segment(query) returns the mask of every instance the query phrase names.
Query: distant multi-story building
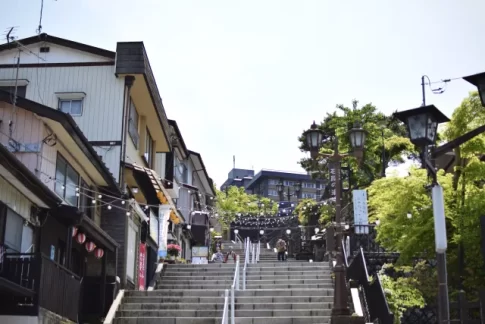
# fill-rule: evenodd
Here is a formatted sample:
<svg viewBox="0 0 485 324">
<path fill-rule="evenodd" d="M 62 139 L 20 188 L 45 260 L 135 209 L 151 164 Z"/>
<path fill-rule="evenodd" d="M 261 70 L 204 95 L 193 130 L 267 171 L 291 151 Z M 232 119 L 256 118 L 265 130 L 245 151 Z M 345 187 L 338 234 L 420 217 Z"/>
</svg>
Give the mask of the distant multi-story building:
<svg viewBox="0 0 485 324">
<path fill-rule="evenodd" d="M 233 168 L 228 174 L 228 179 L 223 183 L 221 187 L 221 191 L 225 191 L 228 187 L 233 186 L 240 187 L 244 187 L 246 188 L 252 180 L 254 176 L 254 170 Z"/>
<path fill-rule="evenodd" d="M 278 170 L 263 169 L 255 175 L 250 183 L 245 187 L 249 192 L 280 202 L 296 202 L 300 199 L 319 199 L 323 194 L 325 188 L 323 181 L 314 179 L 309 175 L 305 173 L 278 171 Z"/>
<path fill-rule="evenodd" d="M 228 173 L 228 178 L 221 187 L 221 191 L 231 186 L 244 187 L 248 193 L 255 194 L 266 197 L 278 202 L 296 202 L 300 199 L 312 199 L 319 200 L 324 193 L 325 185 L 323 180 L 314 179 L 306 173 L 302 172 L 290 172 L 266 169 L 263 169 L 255 175 L 253 170 L 239 169 L 234 168 Z"/>
</svg>

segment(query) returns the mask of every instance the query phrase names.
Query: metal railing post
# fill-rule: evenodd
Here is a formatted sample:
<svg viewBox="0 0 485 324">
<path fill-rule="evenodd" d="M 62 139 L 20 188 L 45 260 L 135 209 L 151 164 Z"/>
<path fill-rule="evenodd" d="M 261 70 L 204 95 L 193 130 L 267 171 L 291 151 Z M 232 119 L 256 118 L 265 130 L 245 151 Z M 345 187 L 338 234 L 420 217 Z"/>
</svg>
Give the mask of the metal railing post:
<svg viewBox="0 0 485 324">
<path fill-rule="evenodd" d="M 252 247 L 252 263 L 255 264 L 256 262 L 255 248 L 255 244 L 253 244 Z"/>
<path fill-rule="evenodd" d="M 232 286 L 231 289 L 231 324 L 235 324 L 235 295 L 234 286 Z"/>
<path fill-rule="evenodd" d="M 239 291 L 240 289 L 240 257 L 238 254 L 236 257 L 236 290 Z"/>
<path fill-rule="evenodd" d="M 246 265 L 245 263 L 243 270 L 242 289 L 243 291 L 246 290 Z"/>
<path fill-rule="evenodd" d="M 228 324 L 229 316 L 228 317 L 229 309 L 228 305 L 229 299 L 229 291 L 227 288 L 225 291 L 224 306 L 222 322 L 222 324 Z"/>
</svg>

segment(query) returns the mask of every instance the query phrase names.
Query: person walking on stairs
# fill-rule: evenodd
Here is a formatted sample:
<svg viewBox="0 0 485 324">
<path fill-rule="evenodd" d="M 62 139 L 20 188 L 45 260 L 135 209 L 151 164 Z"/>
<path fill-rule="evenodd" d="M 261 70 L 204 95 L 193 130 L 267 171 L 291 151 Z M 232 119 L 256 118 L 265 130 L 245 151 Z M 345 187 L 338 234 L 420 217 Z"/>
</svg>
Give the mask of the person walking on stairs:
<svg viewBox="0 0 485 324">
<path fill-rule="evenodd" d="M 286 242 L 282 239 L 281 238 L 277 241 L 276 246 L 276 247 L 278 255 L 278 261 L 285 261 L 286 246 Z"/>
</svg>

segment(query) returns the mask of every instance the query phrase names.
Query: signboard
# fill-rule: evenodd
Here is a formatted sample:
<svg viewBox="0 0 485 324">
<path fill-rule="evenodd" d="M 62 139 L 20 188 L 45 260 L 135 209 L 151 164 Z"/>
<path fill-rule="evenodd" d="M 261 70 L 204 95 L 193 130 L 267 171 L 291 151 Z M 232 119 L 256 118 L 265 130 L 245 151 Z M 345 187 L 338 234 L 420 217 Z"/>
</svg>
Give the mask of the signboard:
<svg viewBox="0 0 485 324">
<path fill-rule="evenodd" d="M 167 256 L 167 244 L 168 226 L 168 222 L 170 215 L 171 209 L 170 211 L 170 206 L 166 205 L 159 205 L 159 221 L 158 228 L 159 226 L 158 235 L 158 257 L 161 258 L 161 257 L 166 258 Z"/>
<path fill-rule="evenodd" d="M 150 225 L 149 229 L 150 237 L 156 242 L 158 242 L 159 234 L 159 221 L 157 216 L 151 210 L 149 219 Z"/>
<path fill-rule="evenodd" d="M 195 246 L 197 247 L 192 247 L 192 256 L 195 257 L 208 257 L 209 251 L 209 247 L 207 246 Z"/>
<path fill-rule="evenodd" d="M 353 198 L 354 216 L 355 234 L 369 234 L 368 219 L 367 193 L 366 190 L 352 190 Z M 362 224 L 364 226 L 358 226 Z"/>
<path fill-rule="evenodd" d="M 331 163 L 329 166 L 329 171 L 330 175 L 329 180 L 330 178 L 329 190 L 329 194 L 332 198 L 336 196 L 336 172 L 335 165 L 337 163 Z"/>
<path fill-rule="evenodd" d="M 146 243 L 140 243 L 139 248 L 139 253 L 138 282 L 139 290 L 141 291 L 145 290 L 146 278 Z"/>
</svg>

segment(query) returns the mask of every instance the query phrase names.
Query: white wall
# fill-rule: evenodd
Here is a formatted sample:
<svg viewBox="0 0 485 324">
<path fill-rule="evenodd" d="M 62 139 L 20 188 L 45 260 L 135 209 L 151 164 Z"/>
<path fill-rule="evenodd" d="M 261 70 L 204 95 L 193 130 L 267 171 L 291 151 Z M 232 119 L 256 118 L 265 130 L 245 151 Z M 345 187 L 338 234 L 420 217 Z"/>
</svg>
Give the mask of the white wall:
<svg viewBox="0 0 485 324">
<path fill-rule="evenodd" d="M 58 108 L 58 97 L 55 92 L 82 92 L 86 94 L 83 100 L 83 111 L 82 116 L 73 118 L 89 141 L 120 141 L 121 137 L 124 85 L 124 79 L 114 76 L 115 65 L 103 66 L 46 67 L 25 67 L 19 69 L 19 78 L 28 80 L 26 95 L 27 99 L 35 101 L 54 109 Z M 51 53 L 40 53 L 47 59 L 41 63 L 92 62 L 109 61 L 109 59 L 62 47 L 51 45 Z M 120 147 L 113 147 L 108 151 L 102 148 L 97 148 L 98 153 L 106 158 L 103 161 L 118 180 L 120 160 Z M 16 68 L 0 68 L 0 80 L 10 80 L 15 79 Z M 0 54 L 0 64 L 9 64 L 13 62 L 17 51 L 8 51 Z M 39 63 L 38 58 L 21 54 L 21 64 L 30 63 Z"/>
<path fill-rule="evenodd" d="M 19 79 L 25 79 L 29 81 L 26 94 L 26 98 L 58 110 L 58 98 L 55 92 L 83 92 L 87 94 L 83 100 L 83 111 L 82 116 L 73 118 L 90 141 L 97 141 L 104 140 L 108 141 L 121 140 L 124 83 L 123 79 L 117 79 L 114 75 L 114 66 L 81 66 L 77 67 L 19 68 Z M 0 68 L 0 80 L 15 79 L 15 69 Z"/>
<path fill-rule="evenodd" d="M 44 42 L 25 46 L 29 50 L 22 50 L 20 57 L 20 63 L 25 64 L 59 63 L 99 62 L 110 61 L 110 59 L 105 57 L 92 54 L 57 45 Z M 15 64 L 17 63 L 16 59 L 19 53 L 18 49 L 13 49 L 0 53 L 0 64 Z M 49 53 L 40 53 L 40 47 L 50 47 Z"/>
</svg>

